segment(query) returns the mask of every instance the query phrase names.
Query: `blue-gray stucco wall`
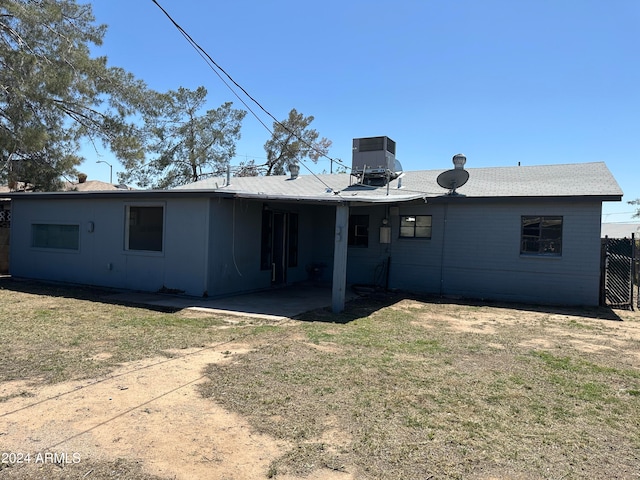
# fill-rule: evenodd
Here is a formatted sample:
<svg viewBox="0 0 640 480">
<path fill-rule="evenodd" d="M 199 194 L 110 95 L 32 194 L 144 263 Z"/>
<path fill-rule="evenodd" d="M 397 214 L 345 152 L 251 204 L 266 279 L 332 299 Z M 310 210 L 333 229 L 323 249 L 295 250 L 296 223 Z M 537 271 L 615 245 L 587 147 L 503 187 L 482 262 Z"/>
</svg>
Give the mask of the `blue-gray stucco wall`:
<svg viewBox="0 0 640 480">
<path fill-rule="evenodd" d="M 464 200 L 441 204 L 400 206 L 396 215 L 390 217 L 392 228 L 390 287 L 406 290 L 436 294 L 546 304 L 585 305 L 597 305 L 599 301 L 600 259 L 600 230 L 601 202 L 562 200 L 532 202 L 514 200 L 509 202 L 471 201 Z M 562 255 L 557 257 L 520 254 L 521 220 L 522 215 L 558 215 L 563 217 L 563 240 Z M 399 216 L 408 214 L 432 215 L 432 239 L 398 239 Z"/>
<path fill-rule="evenodd" d="M 347 283 L 354 285 L 373 285 L 384 287 L 386 283 L 386 266 L 388 262 L 388 258 L 392 255 L 391 244 L 380 243 L 380 228 L 384 219 L 389 217 L 389 207 L 383 205 L 370 207 L 354 206 L 350 207 L 350 215 L 368 215 L 369 227 L 368 246 L 348 246 Z"/>
<path fill-rule="evenodd" d="M 309 266 L 322 266 L 319 277 L 313 276 L 314 282 L 330 284 L 332 278 L 335 229 L 335 206 L 234 199 L 167 196 L 149 201 L 135 202 L 131 199 L 72 197 L 39 199 L 35 196 L 12 199 L 13 220 L 11 232 L 11 272 L 14 276 L 157 292 L 162 287 L 183 291 L 187 294 L 217 296 L 263 289 L 271 286 L 271 271 L 260 269 L 262 214 L 264 208 L 299 214 L 298 265 L 287 269 L 287 284 L 310 279 Z M 390 288 L 431 294 L 550 304 L 597 305 L 599 300 L 601 203 L 597 200 L 554 199 L 537 201 L 513 199 L 501 202 L 481 199 L 452 198 L 442 202 L 370 206 L 351 206 L 349 213 L 369 215 L 369 246 L 348 248 L 347 283 L 386 286 Z M 165 212 L 164 248 L 162 253 L 126 251 L 124 247 L 125 209 L 127 205 L 162 204 Z M 563 217 L 563 252 L 558 258 L 520 254 L 521 219 L 523 215 L 559 215 Z M 32 248 L 31 223 L 77 223 L 80 234 L 79 251 L 68 251 Z M 432 235 L 430 239 L 399 239 L 399 220 L 401 215 L 432 215 Z M 391 243 L 380 243 L 380 229 L 385 218 L 391 227 Z"/>
<path fill-rule="evenodd" d="M 64 198 L 39 200 L 35 197 L 27 199 L 13 198 L 12 203 L 14 218 L 11 231 L 11 274 L 20 277 L 148 291 L 157 291 L 163 287 L 182 291 L 191 295 L 201 295 L 206 287 L 206 263 L 208 219 L 208 201 L 204 199 L 170 198 L 139 202 L 121 199 Z M 128 251 L 124 249 L 125 205 L 164 205 L 164 225 L 163 252 L 140 252 Z M 44 249 L 32 247 L 31 227 L 33 223 L 75 224 L 79 226 L 79 250 Z"/>
</svg>

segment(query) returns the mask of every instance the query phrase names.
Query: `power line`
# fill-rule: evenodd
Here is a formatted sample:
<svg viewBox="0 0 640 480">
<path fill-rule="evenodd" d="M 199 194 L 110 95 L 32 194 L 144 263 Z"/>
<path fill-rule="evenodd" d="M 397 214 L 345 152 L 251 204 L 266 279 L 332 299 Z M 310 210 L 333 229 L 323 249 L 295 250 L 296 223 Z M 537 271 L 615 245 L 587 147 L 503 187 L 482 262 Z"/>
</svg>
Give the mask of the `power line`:
<svg viewBox="0 0 640 480">
<path fill-rule="evenodd" d="M 612 215 L 623 215 L 634 214 L 637 212 L 635 211 L 632 211 L 628 212 L 613 212 L 604 214 L 607 216 Z"/>
<path fill-rule="evenodd" d="M 220 79 L 227 87 L 249 111 L 269 133 L 273 133 L 271 130 L 225 80 L 220 74 L 218 70 L 222 72 L 248 96 L 255 103 L 262 108 L 260 104 L 257 102 L 228 75 L 224 69 L 219 66 L 205 50 L 196 43 L 193 39 L 170 15 L 156 0 L 152 0 L 171 22 L 187 41 L 205 61 L 209 67 Z"/>
<path fill-rule="evenodd" d="M 221 72 L 254 103 L 277 124 L 289 133 L 293 135 L 299 140 L 314 151 L 330 161 L 346 167 L 341 161 L 330 157 L 302 138 L 295 132 L 290 130 L 287 126 L 282 123 L 259 102 L 252 96 L 221 67 L 190 35 L 186 32 L 156 0 L 152 0 L 154 4 L 158 7 L 176 28 L 205 61 L 208 65 L 227 87 L 243 104 L 249 111 L 269 133 L 273 135 L 273 131 L 266 125 L 238 94 L 224 79 L 219 72 Z M 304 167 L 315 177 L 328 188 L 331 188 L 324 182 L 301 160 Z"/>
</svg>

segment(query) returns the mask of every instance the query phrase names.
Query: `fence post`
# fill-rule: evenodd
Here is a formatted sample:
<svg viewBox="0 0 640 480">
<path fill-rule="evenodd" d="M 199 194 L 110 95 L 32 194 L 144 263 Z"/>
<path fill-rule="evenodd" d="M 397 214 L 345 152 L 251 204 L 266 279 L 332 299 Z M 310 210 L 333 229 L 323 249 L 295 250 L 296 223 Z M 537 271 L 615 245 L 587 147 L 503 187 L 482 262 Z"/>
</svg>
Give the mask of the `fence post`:
<svg viewBox="0 0 640 480">
<path fill-rule="evenodd" d="M 633 289 L 634 291 L 635 257 L 635 235 L 633 232 L 631 235 L 631 241 L 630 264 L 630 280 L 629 284 L 630 290 L 629 295 L 630 293 L 630 306 L 631 310 L 634 310 L 634 303 L 633 299 L 634 295 Z"/>
<path fill-rule="evenodd" d="M 607 244 L 608 236 L 605 236 L 601 241 L 601 247 L 600 270 L 600 287 L 599 291 L 600 295 L 600 300 L 599 302 L 600 306 L 606 306 L 606 295 L 605 291 L 606 285 L 606 266 Z"/>
<path fill-rule="evenodd" d="M 631 305 L 632 311 L 634 308 L 634 304 L 633 300 L 634 296 L 634 283 L 636 286 L 636 307 L 640 310 L 640 280 L 639 276 L 640 268 L 640 258 L 638 255 L 639 251 L 637 243 L 634 232 L 631 236 L 632 248 L 632 265 L 631 294 Z"/>
</svg>

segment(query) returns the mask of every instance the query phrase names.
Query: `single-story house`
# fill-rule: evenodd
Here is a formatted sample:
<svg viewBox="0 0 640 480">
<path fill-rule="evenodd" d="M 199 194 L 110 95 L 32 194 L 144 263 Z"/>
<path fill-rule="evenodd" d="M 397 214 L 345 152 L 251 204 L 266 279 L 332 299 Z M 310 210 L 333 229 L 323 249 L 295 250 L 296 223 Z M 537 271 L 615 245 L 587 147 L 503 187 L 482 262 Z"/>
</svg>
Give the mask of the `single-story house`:
<svg viewBox="0 0 640 480">
<path fill-rule="evenodd" d="M 472 168 L 453 175 L 441 169 L 408 172 L 376 171 L 367 166 L 351 173 L 257 177 L 211 178 L 171 190 L 133 190 L 11 194 L 13 215 L 11 234 L 11 272 L 14 276 L 147 291 L 172 291 L 194 296 L 223 296 L 311 280 L 333 286 L 333 311 L 342 311 L 346 287 L 363 284 L 430 294 L 546 304 L 595 305 L 599 303 L 601 202 L 622 200 L 622 191 L 603 162 L 561 165 Z"/>
</svg>

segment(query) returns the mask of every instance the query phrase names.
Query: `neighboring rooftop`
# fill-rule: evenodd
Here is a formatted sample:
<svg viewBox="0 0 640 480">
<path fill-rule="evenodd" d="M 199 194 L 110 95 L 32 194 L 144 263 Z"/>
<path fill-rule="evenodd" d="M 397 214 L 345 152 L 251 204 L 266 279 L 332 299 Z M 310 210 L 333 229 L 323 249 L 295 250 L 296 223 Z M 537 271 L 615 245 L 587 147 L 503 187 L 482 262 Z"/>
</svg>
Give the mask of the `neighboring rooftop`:
<svg viewBox="0 0 640 480">
<path fill-rule="evenodd" d="M 99 192 L 104 191 L 127 190 L 131 189 L 125 185 L 118 185 L 96 180 L 87 180 L 82 182 L 69 182 L 67 181 L 63 183 L 63 192 L 70 192 L 76 191 L 80 192 Z M 20 183 L 16 189 L 12 190 L 6 185 L 0 185 L 0 194 L 6 193 L 21 192 L 25 192 L 25 184 Z M 51 192 L 43 192 L 46 193 L 53 193 Z M 26 191 L 29 192 L 28 188 Z"/>
<path fill-rule="evenodd" d="M 65 182 L 64 187 L 65 191 L 107 191 L 112 190 L 129 189 L 125 185 L 124 189 L 122 186 L 96 180 L 87 180 L 82 182 Z"/>
<path fill-rule="evenodd" d="M 640 223 L 628 223 L 602 223 L 601 228 L 601 237 L 618 238 L 631 238 L 632 234 L 635 234 L 635 238 L 640 239 Z"/>
</svg>

